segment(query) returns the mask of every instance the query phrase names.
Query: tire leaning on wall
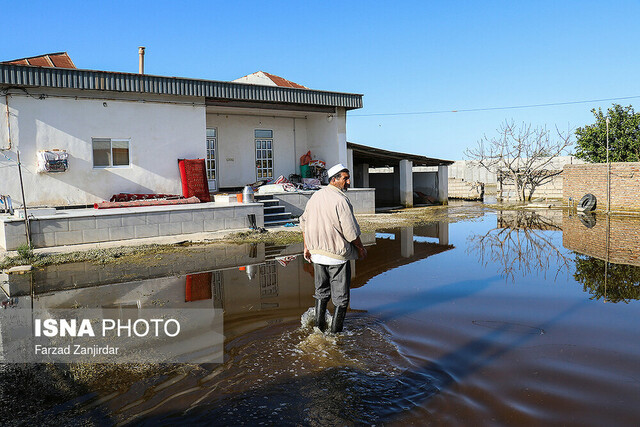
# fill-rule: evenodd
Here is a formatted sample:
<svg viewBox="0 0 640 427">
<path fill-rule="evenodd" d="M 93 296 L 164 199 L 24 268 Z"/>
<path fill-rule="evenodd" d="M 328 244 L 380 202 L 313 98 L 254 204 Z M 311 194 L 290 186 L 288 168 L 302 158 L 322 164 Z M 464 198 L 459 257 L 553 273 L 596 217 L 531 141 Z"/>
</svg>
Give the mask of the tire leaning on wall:
<svg viewBox="0 0 640 427">
<path fill-rule="evenodd" d="M 595 210 L 597 204 L 597 200 L 595 196 L 593 194 L 589 193 L 583 196 L 580 200 L 578 204 L 577 209 L 580 211 L 589 212 Z"/>
</svg>

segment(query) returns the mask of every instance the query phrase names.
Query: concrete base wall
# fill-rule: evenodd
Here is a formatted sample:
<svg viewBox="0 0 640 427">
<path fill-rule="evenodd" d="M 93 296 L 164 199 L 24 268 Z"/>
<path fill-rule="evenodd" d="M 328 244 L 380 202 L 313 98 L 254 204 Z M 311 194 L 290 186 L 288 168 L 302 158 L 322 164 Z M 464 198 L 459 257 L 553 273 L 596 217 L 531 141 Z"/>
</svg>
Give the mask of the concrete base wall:
<svg viewBox="0 0 640 427">
<path fill-rule="evenodd" d="M 347 195 L 354 209 L 354 214 L 370 214 L 375 213 L 375 196 L 376 190 L 372 188 L 351 188 L 347 190 Z M 289 192 L 272 194 L 272 196 L 280 201 L 280 205 L 285 207 L 285 211 L 289 212 L 294 216 L 300 216 L 304 211 L 307 202 L 314 193 L 314 191 L 301 191 L 299 192 Z"/>
<path fill-rule="evenodd" d="M 37 248 L 144 238 L 248 228 L 249 224 L 247 215 L 255 213 L 258 226 L 264 226 L 263 206 L 259 204 L 238 204 L 201 203 L 196 205 L 184 205 L 111 209 L 107 210 L 80 210 L 59 211 L 54 215 L 30 219 L 30 225 L 32 245 Z M 26 242 L 24 221 L 12 218 L 4 218 L 0 224 L 3 230 L 0 234 L 0 247 L 5 250 L 14 250 Z"/>
<path fill-rule="evenodd" d="M 448 171 L 449 177 L 456 178 L 471 182 L 472 181 L 478 181 L 487 184 L 497 184 L 497 179 L 496 170 L 489 171 L 474 161 L 459 160 L 448 166 Z M 549 163 L 547 169 L 554 170 L 561 170 L 565 164 L 582 164 L 585 162 L 573 156 L 556 156 Z M 548 159 L 543 157 L 542 161 L 546 161 Z"/>
<path fill-rule="evenodd" d="M 359 189 L 350 189 L 347 191 L 347 195 L 354 209 L 354 214 L 371 214 L 375 213 L 375 194 L 376 190 L 373 188 L 361 188 Z"/>
<path fill-rule="evenodd" d="M 452 199 L 477 200 L 482 200 L 484 192 L 484 184 L 476 181 L 472 182 L 467 181 L 457 178 L 448 178 L 448 197 Z"/>
<path fill-rule="evenodd" d="M 486 168 L 479 166 L 476 162 L 461 160 L 459 160 L 448 166 L 448 173 L 449 177 L 455 178 L 469 182 L 477 181 L 490 184 L 491 183 L 495 184 L 497 181 L 495 172 L 489 172 Z"/>
<path fill-rule="evenodd" d="M 563 181 L 562 174 L 553 177 L 547 182 L 535 188 L 533 194 L 531 194 L 532 200 L 537 198 L 552 199 L 561 199 L 563 196 Z M 498 197 L 508 200 L 518 200 L 514 184 L 502 184 L 502 192 L 500 196 L 500 186 L 498 183 Z M 526 197 L 529 197 L 530 192 L 527 188 L 525 192 Z"/>
</svg>

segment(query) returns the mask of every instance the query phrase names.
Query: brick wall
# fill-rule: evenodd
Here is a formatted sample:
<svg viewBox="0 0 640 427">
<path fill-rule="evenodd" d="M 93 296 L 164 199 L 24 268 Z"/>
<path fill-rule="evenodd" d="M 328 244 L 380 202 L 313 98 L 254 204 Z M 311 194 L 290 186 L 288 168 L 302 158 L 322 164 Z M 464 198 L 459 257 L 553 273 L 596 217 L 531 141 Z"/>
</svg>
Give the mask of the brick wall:
<svg viewBox="0 0 640 427">
<path fill-rule="evenodd" d="M 606 211 L 607 207 L 607 164 L 603 163 L 596 164 L 565 165 L 563 173 L 563 201 L 567 204 L 569 197 L 578 202 L 585 194 L 590 193 L 596 196 L 597 202 L 596 209 Z M 611 211 L 640 211 L 640 162 L 627 162 L 625 163 L 611 163 L 610 183 Z"/>
<path fill-rule="evenodd" d="M 607 250 L 607 214 L 595 214 L 595 225 L 591 228 L 586 227 L 577 215 L 570 215 L 565 211 L 563 217 L 563 247 L 590 256 L 606 260 Z M 609 261 L 613 263 L 640 266 L 640 218 L 623 216 L 609 216 Z"/>
</svg>

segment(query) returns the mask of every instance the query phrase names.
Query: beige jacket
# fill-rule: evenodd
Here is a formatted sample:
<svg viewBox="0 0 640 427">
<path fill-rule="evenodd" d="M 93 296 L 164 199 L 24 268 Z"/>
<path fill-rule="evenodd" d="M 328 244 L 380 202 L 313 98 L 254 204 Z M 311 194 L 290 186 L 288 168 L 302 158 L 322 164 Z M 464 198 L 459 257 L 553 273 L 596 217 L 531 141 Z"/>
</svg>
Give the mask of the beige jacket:
<svg viewBox="0 0 640 427">
<path fill-rule="evenodd" d="M 354 215 L 352 205 L 344 192 L 332 185 L 328 185 L 315 193 L 308 202 L 304 212 L 300 219 L 300 226 L 303 232 L 307 249 L 313 254 L 319 254 L 341 260 L 358 259 L 358 251 L 352 243 L 360 234 L 360 228 Z"/>
</svg>

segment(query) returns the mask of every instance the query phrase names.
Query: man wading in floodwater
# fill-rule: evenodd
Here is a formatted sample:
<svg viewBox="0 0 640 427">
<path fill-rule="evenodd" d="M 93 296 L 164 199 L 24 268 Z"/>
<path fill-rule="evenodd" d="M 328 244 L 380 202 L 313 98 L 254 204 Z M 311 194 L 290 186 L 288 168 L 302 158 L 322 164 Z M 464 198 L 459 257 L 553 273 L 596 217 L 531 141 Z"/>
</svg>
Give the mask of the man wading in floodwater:
<svg viewBox="0 0 640 427">
<path fill-rule="evenodd" d="M 325 318 L 328 300 L 332 298 L 335 308 L 331 329 L 332 333 L 341 333 L 350 295 L 351 267 L 349 260 L 367 257 L 367 252 L 360 239 L 360 229 L 353 212 L 353 207 L 345 194 L 350 184 L 349 170 L 343 164 L 338 164 L 329 169 L 329 185 L 316 192 L 310 199 L 300 220 L 300 226 L 303 233 L 304 247 L 304 258 L 314 264 L 315 286 L 315 324 L 323 332 L 326 328 Z"/>
</svg>

